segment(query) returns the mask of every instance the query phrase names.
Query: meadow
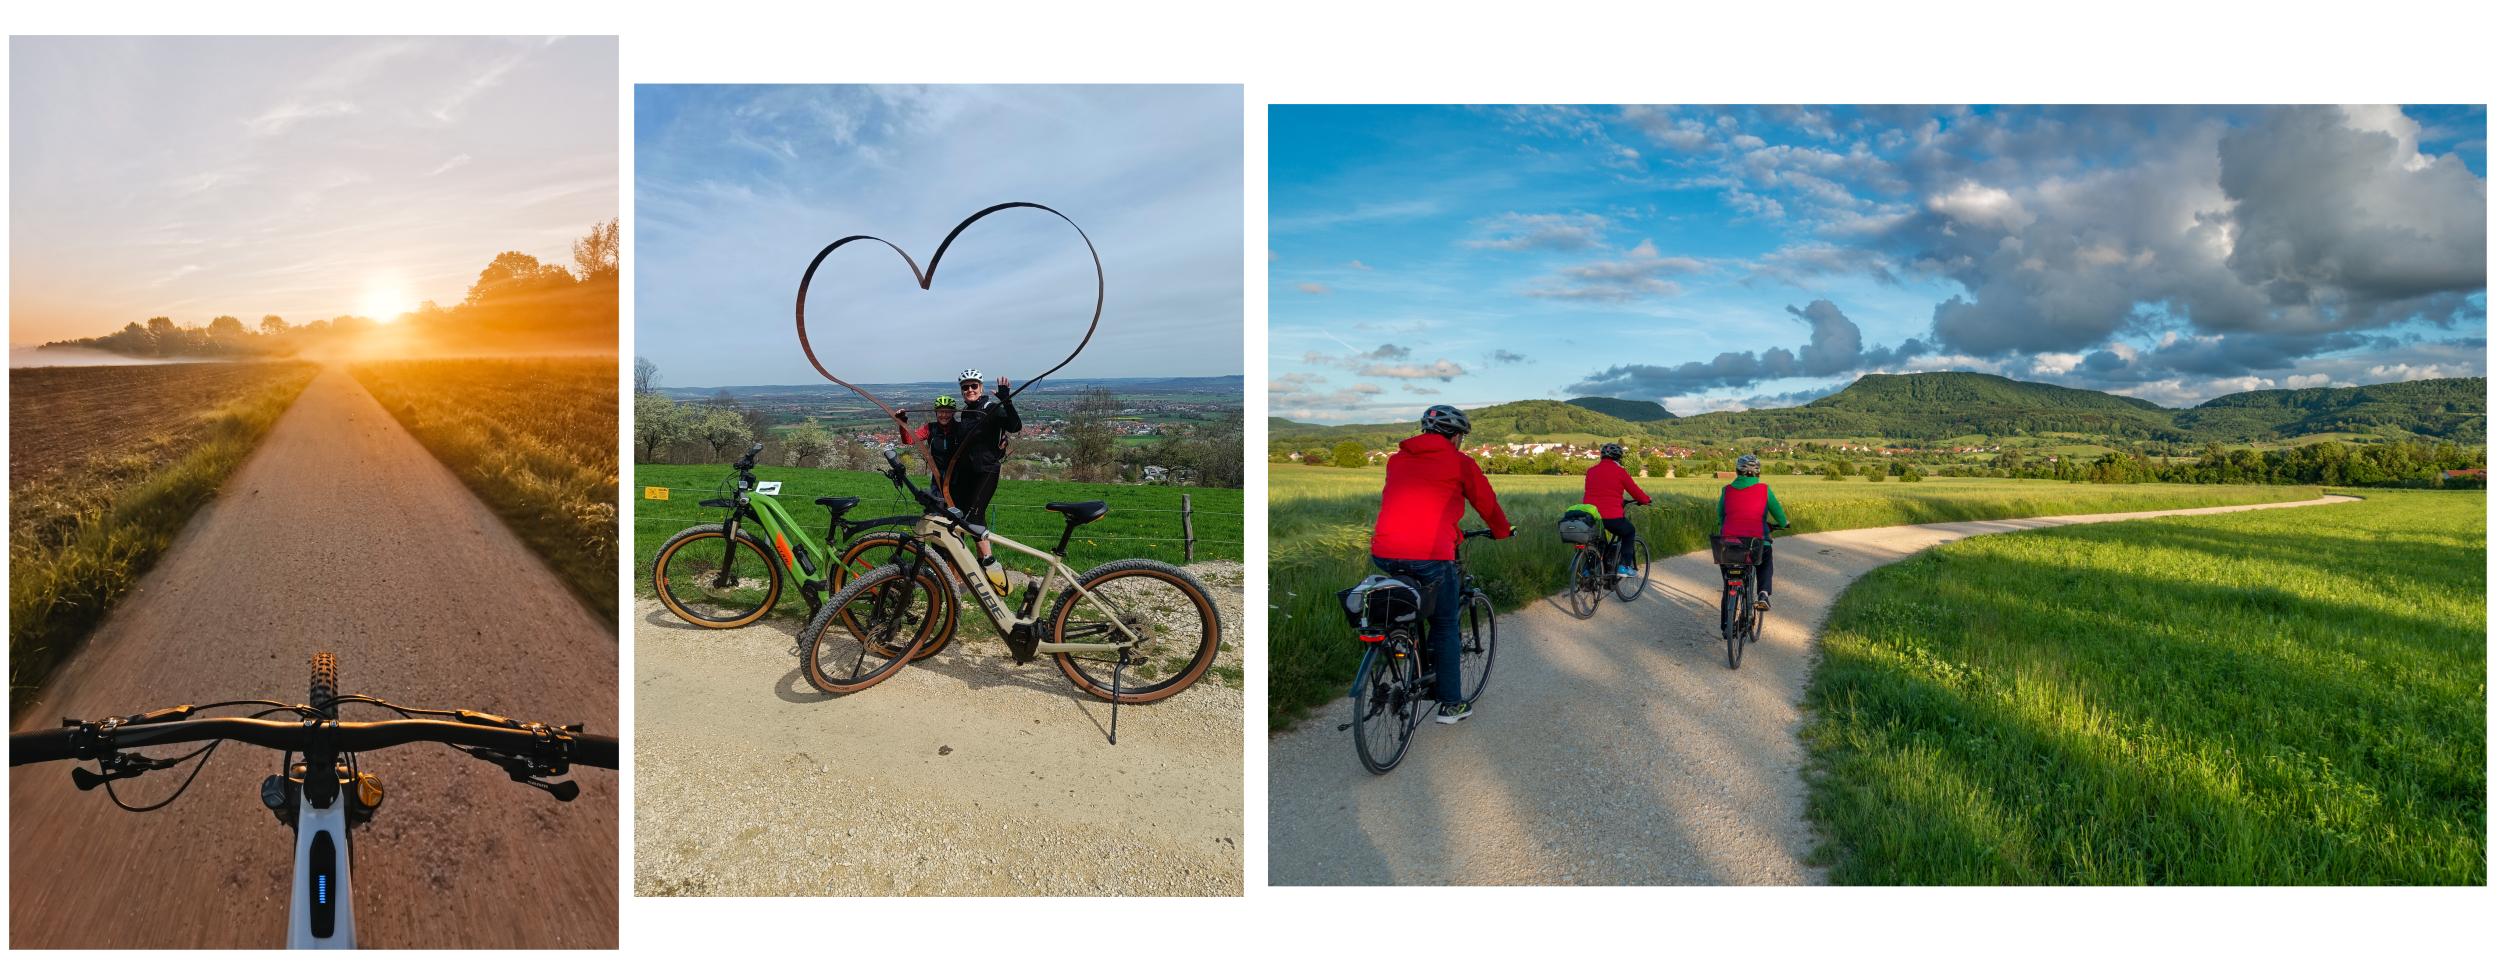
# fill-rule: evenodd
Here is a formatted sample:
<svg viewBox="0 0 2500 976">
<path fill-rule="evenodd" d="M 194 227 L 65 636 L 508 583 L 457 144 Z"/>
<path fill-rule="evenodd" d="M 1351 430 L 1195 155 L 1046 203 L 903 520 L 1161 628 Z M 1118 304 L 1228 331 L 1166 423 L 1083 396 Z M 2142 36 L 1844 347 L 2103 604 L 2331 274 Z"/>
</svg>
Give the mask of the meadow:
<svg viewBox="0 0 2500 976">
<path fill-rule="evenodd" d="M 161 556 L 190 517 L 207 502 L 320 370 L 314 363 L 192 364 L 15 370 L 11 378 L 11 458 L 9 655 L 12 712 L 28 703 L 52 671 Z"/>
<path fill-rule="evenodd" d="M 1838 884 L 2487 884 L 2486 519 L 2482 492 L 2338 490 L 2367 500 L 2330 506 L 2069 527 L 1973 538 L 1929 550 L 1861 577 L 1833 606 L 1808 694 L 1809 813 L 1827 840 L 1816 856 Z"/>
<path fill-rule="evenodd" d="M 1374 572 L 1367 555 L 1384 470 L 1269 466 L 1270 726 L 1279 729 L 1345 692 L 1360 657 L 1331 595 Z M 1767 479 L 1798 533 L 1936 522 L 2206 507 L 2312 499 L 2321 495 L 2315 486 L 2234 486 L 2161 484 L 2097 485 L 2025 480 L 1932 478 L 1916 483 L 1825 482 L 1814 476 L 1775 476 Z M 1572 550 L 1552 529 L 1561 512 L 1581 499 L 1580 477 L 1505 475 L 1489 479 L 1519 534 L 1510 539 L 1467 542 L 1467 564 L 1500 610 L 1507 612 L 1563 587 Z M 1639 479 L 1656 504 L 1627 510 L 1655 559 L 1703 549 L 1716 526 L 1716 498 L 1725 481 L 1713 479 Z M 1461 523 L 1469 529 L 1483 526 L 1472 513 Z"/>
<path fill-rule="evenodd" d="M 617 619 L 616 572 L 618 463 L 618 376 L 615 356 L 367 361 L 350 365 L 349 371 L 426 449 L 452 471 L 611 626 Z"/>
<path fill-rule="evenodd" d="M 1180 495 L 1190 495 L 1196 561 L 1242 561 L 1244 490 L 1003 480 L 990 507 L 993 529 L 1024 544 L 1046 551 L 1056 544 L 1065 524 L 1062 516 L 1041 508 L 1047 502 L 1101 500 L 1111 504 L 1110 515 L 1077 529 L 1066 557 L 1077 573 L 1116 559 L 1147 558 L 1184 566 Z M 650 566 L 661 544 L 678 532 L 699 523 L 718 524 L 723 510 L 699 508 L 698 500 L 727 496 L 731 469 L 728 464 L 702 465 L 635 465 L 634 557 L 637 595 L 651 596 Z M 782 482 L 777 501 L 819 541 L 829 525 L 825 510 L 811 502 L 817 496 L 861 496 L 864 501 L 845 516 L 852 521 L 919 513 L 918 503 L 907 501 L 883 475 L 871 472 L 760 466 L 754 470 L 759 482 Z M 1040 570 L 1038 560 L 1000 547 L 1000 562 L 1019 572 Z M 965 634 L 974 638 L 990 633 L 986 619 L 977 612 L 964 615 Z M 775 612 L 804 615 L 806 606 L 791 586 Z M 651 487 L 668 488 L 667 501 L 645 497 Z"/>
</svg>

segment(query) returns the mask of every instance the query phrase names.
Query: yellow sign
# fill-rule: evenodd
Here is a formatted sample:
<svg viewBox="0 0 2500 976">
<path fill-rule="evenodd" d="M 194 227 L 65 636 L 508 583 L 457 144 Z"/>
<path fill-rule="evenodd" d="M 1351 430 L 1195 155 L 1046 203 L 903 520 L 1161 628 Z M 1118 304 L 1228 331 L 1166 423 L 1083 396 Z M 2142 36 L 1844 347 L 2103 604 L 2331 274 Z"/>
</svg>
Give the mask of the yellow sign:
<svg viewBox="0 0 2500 976">
<path fill-rule="evenodd" d="M 644 497 L 650 500 L 669 500 L 669 489 L 665 487 L 654 487 L 646 486 Z"/>
</svg>

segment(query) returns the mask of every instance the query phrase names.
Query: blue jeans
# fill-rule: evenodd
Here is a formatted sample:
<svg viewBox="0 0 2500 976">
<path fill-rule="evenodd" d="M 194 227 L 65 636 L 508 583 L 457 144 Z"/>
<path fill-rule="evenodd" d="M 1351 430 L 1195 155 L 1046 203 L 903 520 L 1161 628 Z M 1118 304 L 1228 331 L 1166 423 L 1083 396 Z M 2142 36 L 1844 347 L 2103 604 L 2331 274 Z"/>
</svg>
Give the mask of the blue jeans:
<svg viewBox="0 0 2500 976">
<path fill-rule="evenodd" d="M 1435 604 L 1424 646 L 1436 675 L 1436 697 L 1443 702 L 1462 701 L 1460 665 L 1460 575 L 1455 561 L 1390 559 L 1374 556 L 1371 561 L 1383 574 L 1408 576 L 1430 591 Z"/>
</svg>

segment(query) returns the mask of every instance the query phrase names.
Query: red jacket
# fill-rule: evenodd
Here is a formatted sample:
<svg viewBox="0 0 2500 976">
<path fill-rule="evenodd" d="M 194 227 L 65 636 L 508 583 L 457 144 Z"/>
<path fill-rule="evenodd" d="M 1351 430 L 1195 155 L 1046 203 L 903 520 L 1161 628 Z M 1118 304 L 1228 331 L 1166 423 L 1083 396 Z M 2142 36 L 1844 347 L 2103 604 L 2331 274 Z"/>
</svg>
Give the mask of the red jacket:
<svg viewBox="0 0 2500 976">
<path fill-rule="evenodd" d="M 1601 460 L 1586 472 L 1583 503 L 1596 506 L 1604 518 L 1612 519 L 1624 517 L 1625 504 L 1622 497 L 1627 490 L 1640 502 L 1646 505 L 1653 500 L 1636 483 L 1620 464 L 1611 460 Z"/>
<path fill-rule="evenodd" d="M 1513 531 L 1489 483 L 1474 460 L 1457 449 L 1445 436 L 1428 432 L 1405 440 L 1386 463 L 1386 478 L 1371 551 L 1374 556 L 1391 559 L 1454 560 L 1460 535 L 1457 525 L 1470 503 L 1494 533 L 1494 538 L 1507 538 Z"/>
</svg>

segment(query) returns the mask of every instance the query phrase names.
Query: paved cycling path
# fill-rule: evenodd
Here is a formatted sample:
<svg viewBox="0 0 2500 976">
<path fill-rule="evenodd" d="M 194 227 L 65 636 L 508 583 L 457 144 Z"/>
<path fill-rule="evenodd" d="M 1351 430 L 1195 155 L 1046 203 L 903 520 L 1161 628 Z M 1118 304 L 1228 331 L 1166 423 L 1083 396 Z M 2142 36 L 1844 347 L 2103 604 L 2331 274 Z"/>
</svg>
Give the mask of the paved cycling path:
<svg viewBox="0 0 2500 976">
<path fill-rule="evenodd" d="M 1706 551 L 1654 561 L 1648 593 L 1628 605 L 1610 598 L 1589 620 L 1571 617 L 1559 595 L 1500 618 L 1496 668 L 1475 716 L 1453 727 L 1426 723 L 1399 769 L 1375 778 L 1356 761 L 1342 703 L 1325 707 L 1296 729 L 1270 738 L 1268 883 L 1274 885 L 1473 884 L 1820 884 L 1825 871 L 1803 864 L 1815 841 L 1804 815 L 1800 702 L 1813 659 L 1813 642 L 1833 600 L 1859 575 L 1930 546 L 1976 535 L 2087 523 L 2353 501 L 2331 495 L 2323 500 L 2267 505 L 1932 524 L 1828 532 L 1777 538 L 1774 609 L 1739 670 L 1729 671 L 1717 632 L 1719 576 Z"/>
<path fill-rule="evenodd" d="M 343 689 L 420 707 L 465 708 L 617 732 L 617 637 L 338 365 L 318 375 L 225 486 L 17 726 L 23 730 L 183 703 L 244 699 L 305 700 L 311 654 L 327 648 L 340 657 Z M 388 798 L 372 824 L 354 831 L 354 888 L 360 942 L 371 947 L 616 947 L 618 921 L 618 774 L 576 769 L 583 795 L 566 805 L 444 745 L 421 744 L 364 755 L 361 768 L 380 777 Z M 285 940 L 292 837 L 258 802 L 258 783 L 279 765 L 278 753 L 228 742 L 178 801 L 155 813 L 123 813 L 102 794 L 75 791 L 65 762 L 13 768 L 9 791 L 11 947 L 281 947 Z M 190 767 L 119 784 L 124 801 L 144 806 L 170 796 Z M 369 706 L 347 706 L 349 720 L 393 717 Z"/>
</svg>

